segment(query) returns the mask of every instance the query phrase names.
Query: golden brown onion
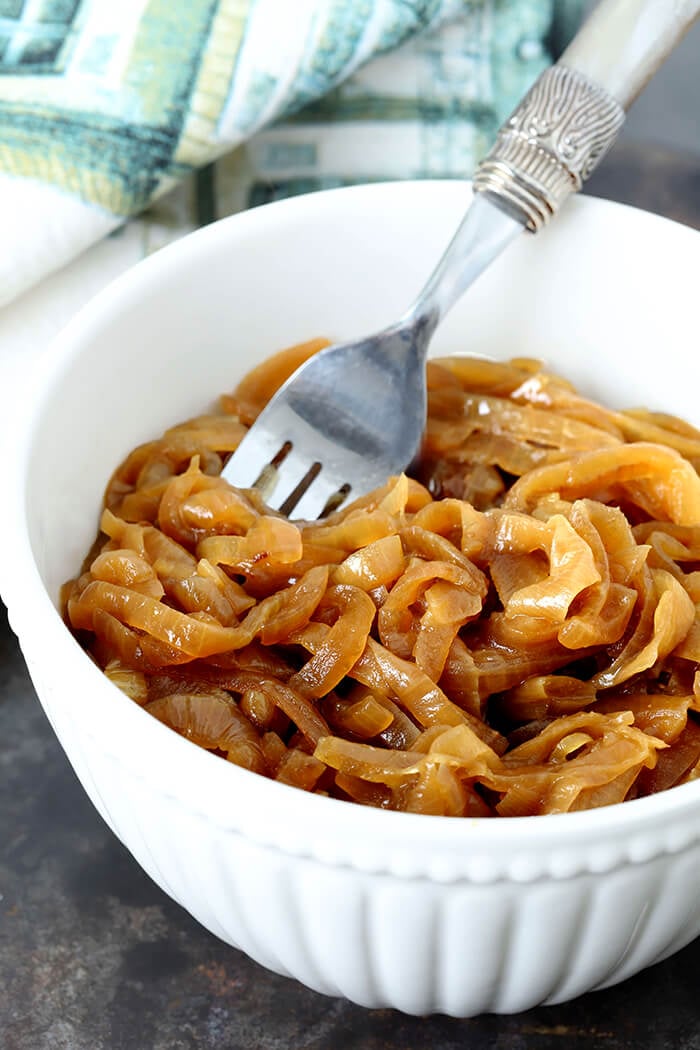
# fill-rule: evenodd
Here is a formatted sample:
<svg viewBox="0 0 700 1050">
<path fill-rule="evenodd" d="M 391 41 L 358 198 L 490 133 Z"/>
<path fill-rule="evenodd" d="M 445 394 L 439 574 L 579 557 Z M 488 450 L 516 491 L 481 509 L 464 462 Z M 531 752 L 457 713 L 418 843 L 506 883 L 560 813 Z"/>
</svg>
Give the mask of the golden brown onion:
<svg viewBox="0 0 700 1050">
<path fill-rule="evenodd" d="M 429 414 L 424 453 L 413 478 L 402 475 L 317 522 L 290 522 L 268 507 L 257 490 L 238 491 L 218 476 L 223 464 L 274 392 L 299 364 L 328 343 L 318 340 L 288 349 L 255 369 L 221 403 L 221 411 L 186 421 L 133 451 L 108 482 L 100 533 L 79 574 L 61 592 L 68 622 L 106 676 L 145 711 L 215 755 L 288 785 L 373 806 L 446 816 L 487 818 L 573 811 L 646 795 L 700 776 L 700 455 L 700 431 L 671 416 L 638 410 L 616 413 L 587 399 L 536 361 L 445 358 L 428 365 Z"/>
</svg>

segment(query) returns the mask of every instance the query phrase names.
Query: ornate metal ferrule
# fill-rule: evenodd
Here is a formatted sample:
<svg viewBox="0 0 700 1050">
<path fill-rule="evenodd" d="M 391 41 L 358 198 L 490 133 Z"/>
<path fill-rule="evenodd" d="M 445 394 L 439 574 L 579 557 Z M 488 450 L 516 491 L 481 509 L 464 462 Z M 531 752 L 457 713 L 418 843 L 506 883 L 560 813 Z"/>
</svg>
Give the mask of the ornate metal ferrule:
<svg viewBox="0 0 700 1050">
<path fill-rule="evenodd" d="M 578 190 L 616 139 L 625 118 L 624 109 L 611 95 L 581 74 L 562 66 L 553 66 L 541 75 L 500 131 L 495 144 L 478 168 L 474 178 L 474 189 L 486 194 L 525 218 L 529 230 L 536 231 L 546 224 L 570 194 Z"/>
</svg>

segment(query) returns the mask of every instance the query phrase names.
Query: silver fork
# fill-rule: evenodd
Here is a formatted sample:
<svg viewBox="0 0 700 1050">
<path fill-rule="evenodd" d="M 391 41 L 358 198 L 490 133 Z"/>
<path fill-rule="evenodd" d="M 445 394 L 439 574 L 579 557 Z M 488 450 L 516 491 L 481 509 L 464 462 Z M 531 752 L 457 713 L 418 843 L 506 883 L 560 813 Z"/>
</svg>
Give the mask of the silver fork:
<svg viewBox="0 0 700 1050">
<path fill-rule="evenodd" d="M 407 468 L 418 455 L 426 418 L 425 361 L 431 337 L 444 315 L 478 276 L 524 228 L 536 232 L 557 212 L 566 198 L 579 188 L 617 137 L 625 118 L 625 110 L 700 13 L 700 0 L 674 0 L 673 5 L 651 0 L 603 0 L 557 64 L 543 73 L 501 129 L 494 146 L 474 176 L 475 199 L 420 296 L 397 323 L 362 340 L 326 348 L 301 366 L 270 401 L 222 471 L 225 479 L 240 487 L 261 486 L 270 505 L 308 521 L 384 483 L 388 477 Z"/>
</svg>

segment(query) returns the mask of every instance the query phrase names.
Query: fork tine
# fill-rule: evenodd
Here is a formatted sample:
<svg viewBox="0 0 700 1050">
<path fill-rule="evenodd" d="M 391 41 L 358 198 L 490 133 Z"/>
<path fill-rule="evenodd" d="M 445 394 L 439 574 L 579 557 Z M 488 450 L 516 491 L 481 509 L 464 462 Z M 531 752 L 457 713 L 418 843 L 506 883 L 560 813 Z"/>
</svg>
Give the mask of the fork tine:
<svg viewBox="0 0 700 1050">
<path fill-rule="evenodd" d="M 315 520 L 321 515 L 329 499 L 336 494 L 343 483 L 330 475 L 322 469 L 321 473 L 311 484 L 294 508 L 292 514 L 293 518 L 310 521 Z"/>
<path fill-rule="evenodd" d="M 281 509 L 287 500 L 294 492 L 297 487 L 305 478 L 314 465 L 314 460 L 309 456 L 304 456 L 293 447 L 277 468 L 275 482 L 265 497 L 269 505 Z M 293 508 L 284 508 L 288 514 Z"/>
<path fill-rule="evenodd" d="M 227 462 L 224 474 L 228 479 L 235 478 L 236 487 L 245 488 L 252 487 L 260 476 L 264 468 L 268 466 L 283 446 L 285 440 L 262 428 L 257 430 L 253 428 L 246 434 L 238 447 Z"/>
</svg>

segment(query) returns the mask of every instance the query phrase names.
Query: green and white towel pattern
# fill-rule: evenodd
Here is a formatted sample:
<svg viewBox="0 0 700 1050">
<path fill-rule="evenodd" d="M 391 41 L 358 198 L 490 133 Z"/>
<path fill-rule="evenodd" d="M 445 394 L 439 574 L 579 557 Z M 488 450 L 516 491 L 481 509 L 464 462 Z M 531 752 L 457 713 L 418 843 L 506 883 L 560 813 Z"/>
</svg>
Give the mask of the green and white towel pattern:
<svg viewBox="0 0 700 1050">
<path fill-rule="evenodd" d="M 0 303 L 5 302 L 140 211 L 194 171 L 224 157 L 199 183 L 209 197 L 208 219 L 291 193 L 348 182 L 393 177 L 468 176 L 513 104 L 547 62 L 554 24 L 577 13 L 578 0 L 61 0 L 0 0 Z M 184 217 L 183 230 L 202 218 L 201 199 L 199 217 Z"/>
</svg>

